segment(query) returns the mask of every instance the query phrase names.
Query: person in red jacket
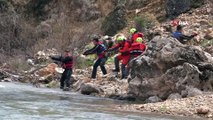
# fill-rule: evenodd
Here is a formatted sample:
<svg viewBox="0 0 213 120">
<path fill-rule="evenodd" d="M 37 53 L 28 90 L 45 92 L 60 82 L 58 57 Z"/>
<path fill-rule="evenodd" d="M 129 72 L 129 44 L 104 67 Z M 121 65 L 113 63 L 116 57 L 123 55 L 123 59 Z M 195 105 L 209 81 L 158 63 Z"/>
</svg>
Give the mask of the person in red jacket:
<svg viewBox="0 0 213 120">
<path fill-rule="evenodd" d="M 132 28 L 130 29 L 131 39 L 132 44 L 133 43 L 137 41 L 135 40 L 139 37 L 143 38 L 144 36 L 145 35 L 141 32 L 139 32 L 135 29 L 137 28 Z"/>
<path fill-rule="evenodd" d="M 58 61 L 59 61 L 63 64 L 61 64 L 63 69 L 64 69 L 64 73 L 63 71 L 60 81 L 60 89 L 62 89 L 66 91 L 68 91 L 70 88 L 70 80 L 72 73 L 73 62 L 73 58 L 71 54 L 70 55 L 70 51 L 71 50 L 67 49 L 66 48 L 64 56 L 57 57 L 51 56 L 49 57 L 52 59 Z"/>
<path fill-rule="evenodd" d="M 140 55 L 145 51 L 146 47 L 145 43 L 144 45 L 143 43 L 143 39 L 140 37 L 139 36 L 136 40 L 136 42 L 132 43 L 131 48 L 129 49 L 131 57 L 132 58 L 138 57 Z"/>
<path fill-rule="evenodd" d="M 114 60 L 115 68 L 113 71 L 114 72 L 119 72 L 120 70 L 119 65 L 119 61 L 122 61 L 121 70 L 122 74 L 121 72 L 122 76 L 121 79 L 127 78 L 127 70 L 126 65 L 128 64 L 130 57 L 129 49 L 131 45 L 130 41 L 128 41 L 124 38 L 126 37 L 120 36 L 115 40 L 117 40 L 117 44 L 115 45 L 111 48 L 106 51 L 110 52 L 108 51 L 113 51 L 119 49 L 120 54 L 116 56 Z"/>
</svg>

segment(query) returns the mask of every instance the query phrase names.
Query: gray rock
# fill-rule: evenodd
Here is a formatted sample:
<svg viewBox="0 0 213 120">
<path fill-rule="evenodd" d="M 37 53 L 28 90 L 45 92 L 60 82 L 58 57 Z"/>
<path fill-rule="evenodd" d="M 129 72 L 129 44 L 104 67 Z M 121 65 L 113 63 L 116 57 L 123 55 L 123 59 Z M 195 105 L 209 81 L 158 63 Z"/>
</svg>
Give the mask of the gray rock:
<svg viewBox="0 0 213 120">
<path fill-rule="evenodd" d="M 187 97 L 194 97 L 198 95 L 202 95 L 204 93 L 202 91 L 196 88 L 190 87 L 188 88 L 187 89 L 188 93 Z"/>
<path fill-rule="evenodd" d="M 174 93 L 170 95 L 167 99 L 173 100 L 176 99 L 182 98 L 182 96 L 178 93 Z"/>
<path fill-rule="evenodd" d="M 193 7 L 198 7 L 202 5 L 203 3 L 204 5 L 204 0 L 167 0 L 166 7 L 166 12 L 168 17 L 170 18 L 174 18 L 181 14 L 182 13 L 186 12 L 192 8 Z"/>
<path fill-rule="evenodd" d="M 190 86 L 191 86 L 200 90 L 206 88 L 210 90 L 213 88 L 212 84 L 213 82 L 212 77 L 213 75 L 211 55 L 207 54 L 200 47 L 183 45 L 176 40 L 172 38 L 168 37 L 162 37 L 158 36 L 153 39 L 150 42 L 147 49 L 143 55 L 132 61 L 131 66 L 131 79 L 129 83 L 129 89 L 128 93 L 133 95 L 141 100 L 145 100 L 151 96 L 157 96 L 163 100 L 167 99 L 171 93 L 180 93 L 185 98 L 188 94 L 188 90 L 186 95 L 181 93 L 185 90 Z"/>
<path fill-rule="evenodd" d="M 102 27 L 101 28 L 104 33 L 104 34 L 111 35 L 115 35 L 117 32 L 118 31 L 124 28 L 127 24 L 127 20 L 125 16 L 126 15 L 126 11 L 125 6 L 119 5 L 120 6 L 116 6 L 114 10 L 111 12 L 109 14 L 105 19 L 102 24 Z"/>
<path fill-rule="evenodd" d="M 101 92 L 101 90 L 98 86 L 91 84 L 87 83 L 83 83 L 80 88 L 81 94 L 89 95 L 92 94 L 97 93 L 97 94 Z"/>
<path fill-rule="evenodd" d="M 151 96 L 153 97 L 149 97 L 146 101 L 146 103 L 152 103 L 161 102 L 163 100 L 161 99 L 160 98 L 156 96 Z"/>
</svg>

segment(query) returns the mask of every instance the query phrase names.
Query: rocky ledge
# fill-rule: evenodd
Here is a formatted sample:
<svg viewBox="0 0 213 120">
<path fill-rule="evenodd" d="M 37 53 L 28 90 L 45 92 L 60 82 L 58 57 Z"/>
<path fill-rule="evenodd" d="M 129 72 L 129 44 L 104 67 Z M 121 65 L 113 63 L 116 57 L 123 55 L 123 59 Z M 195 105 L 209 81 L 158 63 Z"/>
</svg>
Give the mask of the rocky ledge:
<svg viewBox="0 0 213 120">
<path fill-rule="evenodd" d="M 163 102 L 154 103 L 142 104 L 135 104 L 123 106 L 118 106 L 118 108 L 124 110 L 128 110 L 140 112 L 150 112 L 163 114 L 179 116 L 187 116 L 199 118 L 211 118 L 212 120 L 213 114 L 213 95 L 211 94 L 207 95 L 200 95 L 195 97 L 183 98 L 182 99 L 180 98 L 172 100 L 167 100 Z"/>
</svg>

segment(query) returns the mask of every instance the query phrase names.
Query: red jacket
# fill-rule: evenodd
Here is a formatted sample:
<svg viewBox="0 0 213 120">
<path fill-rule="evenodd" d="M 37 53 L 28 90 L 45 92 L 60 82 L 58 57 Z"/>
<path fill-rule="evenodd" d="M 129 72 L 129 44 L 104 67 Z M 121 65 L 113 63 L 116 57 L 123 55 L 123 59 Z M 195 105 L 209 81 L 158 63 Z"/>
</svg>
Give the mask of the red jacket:
<svg viewBox="0 0 213 120">
<path fill-rule="evenodd" d="M 131 46 L 131 45 L 130 41 L 126 41 L 126 40 L 120 43 L 115 44 L 117 45 L 112 46 L 112 48 L 111 48 L 107 51 L 112 51 L 116 49 L 119 49 L 119 51 L 121 54 L 122 55 L 129 55 L 129 49 Z"/>
<path fill-rule="evenodd" d="M 73 59 L 70 53 L 66 53 L 64 57 L 62 59 L 62 64 L 63 62 L 62 67 L 65 69 L 71 69 L 73 65 Z"/>
<path fill-rule="evenodd" d="M 146 49 L 146 45 L 145 44 L 134 42 L 136 43 L 132 43 L 131 48 L 129 50 L 131 55 L 138 56 L 142 54 L 145 50 Z"/>
<path fill-rule="evenodd" d="M 135 41 L 136 43 L 136 39 L 139 37 L 143 38 L 144 36 L 144 34 L 140 32 L 137 32 L 133 34 L 131 39 L 133 44 Z"/>
</svg>

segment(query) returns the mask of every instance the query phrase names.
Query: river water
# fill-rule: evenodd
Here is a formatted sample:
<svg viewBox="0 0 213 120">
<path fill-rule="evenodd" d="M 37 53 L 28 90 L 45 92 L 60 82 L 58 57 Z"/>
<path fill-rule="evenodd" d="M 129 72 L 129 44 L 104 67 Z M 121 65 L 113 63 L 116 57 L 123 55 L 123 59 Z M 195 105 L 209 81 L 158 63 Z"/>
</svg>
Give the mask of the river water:
<svg viewBox="0 0 213 120">
<path fill-rule="evenodd" d="M 164 116 L 144 114 L 131 112 L 127 112 L 119 111 L 114 108 L 115 105 L 119 105 L 129 104 L 125 102 L 108 99 L 81 95 L 77 93 L 69 92 L 64 92 L 57 89 L 36 88 L 29 85 L 25 85 L 18 83 L 8 83 L 0 82 L 0 120 L 181 120 L 187 120 L 190 118 L 180 118 Z"/>
</svg>

